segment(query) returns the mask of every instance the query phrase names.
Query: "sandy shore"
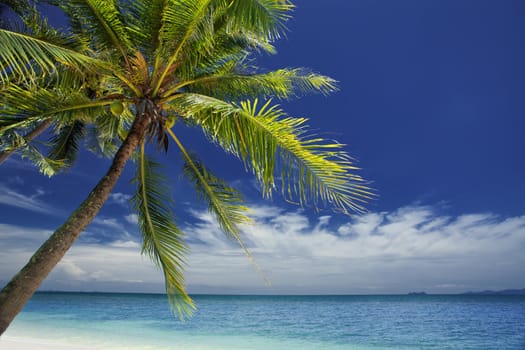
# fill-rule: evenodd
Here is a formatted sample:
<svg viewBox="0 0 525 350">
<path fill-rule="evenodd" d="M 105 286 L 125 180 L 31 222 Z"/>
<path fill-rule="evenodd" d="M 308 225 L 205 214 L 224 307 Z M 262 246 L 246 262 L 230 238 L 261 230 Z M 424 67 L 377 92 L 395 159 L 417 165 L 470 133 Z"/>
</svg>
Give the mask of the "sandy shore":
<svg viewBox="0 0 525 350">
<path fill-rule="evenodd" d="M 48 342 L 39 341 L 38 339 L 28 339 L 9 337 L 2 337 L 0 340 L 0 350 L 93 350 L 93 348 L 85 347 L 81 346 L 60 344 Z"/>
</svg>

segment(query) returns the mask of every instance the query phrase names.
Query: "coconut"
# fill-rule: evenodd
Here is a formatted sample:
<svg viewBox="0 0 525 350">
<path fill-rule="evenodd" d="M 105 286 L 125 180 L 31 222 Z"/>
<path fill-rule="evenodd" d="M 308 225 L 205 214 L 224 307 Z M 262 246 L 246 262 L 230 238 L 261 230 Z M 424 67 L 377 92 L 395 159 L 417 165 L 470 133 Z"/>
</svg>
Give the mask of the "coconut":
<svg viewBox="0 0 525 350">
<path fill-rule="evenodd" d="M 118 117 L 119 116 L 121 115 L 124 109 L 122 102 L 118 101 L 114 101 L 116 102 L 112 102 L 110 106 L 110 109 L 113 115 Z"/>
</svg>

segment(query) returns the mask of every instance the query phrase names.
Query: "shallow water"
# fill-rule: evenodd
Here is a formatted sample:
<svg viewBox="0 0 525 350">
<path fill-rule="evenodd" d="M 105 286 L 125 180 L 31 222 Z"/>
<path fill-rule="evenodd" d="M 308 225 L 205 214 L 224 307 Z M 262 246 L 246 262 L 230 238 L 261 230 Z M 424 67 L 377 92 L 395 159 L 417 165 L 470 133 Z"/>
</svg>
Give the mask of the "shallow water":
<svg viewBox="0 0 525 350">
<path fill-rule="evenodd" d="M 250 349 L 301 350 L 320 349 L 334 350 L 353 349 L 525 349 L 525 296 L 437 296 L 433 295 L 411 296 L 194 296 L 199 309 L 192 319 L 182 323 L 170 313 L 165 296 L 146 294 L 65 293 L 37 293 L 5 334 L 8 338 L 31 338 L 63 344 L 82 344 L 101 349 L 122 349 L 233 350 Z"/>
</svg>

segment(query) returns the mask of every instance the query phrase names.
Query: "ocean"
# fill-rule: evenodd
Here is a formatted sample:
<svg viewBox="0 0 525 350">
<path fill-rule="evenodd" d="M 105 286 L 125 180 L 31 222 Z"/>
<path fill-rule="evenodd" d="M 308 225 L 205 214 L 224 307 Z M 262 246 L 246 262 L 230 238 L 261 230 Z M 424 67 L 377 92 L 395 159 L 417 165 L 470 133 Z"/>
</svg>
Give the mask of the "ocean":
<svg viewBox="0 0 525 350">
<path fill-rule="evenodd" d="M 163 295 L 145 294 L 67 293 L 36 293 L 5 334 L 6 339 L 29 338 L 48 343 L 85 345 L 92 349 L 181 350 L 274 350 L 413 349 L 525 349 L 525 296 L 426 295 L 358 296 L 235 296 L 199 295 L 193 296 L 199 308 L 193 318 L 183 322 L 172 314 Z"/>
</svg>

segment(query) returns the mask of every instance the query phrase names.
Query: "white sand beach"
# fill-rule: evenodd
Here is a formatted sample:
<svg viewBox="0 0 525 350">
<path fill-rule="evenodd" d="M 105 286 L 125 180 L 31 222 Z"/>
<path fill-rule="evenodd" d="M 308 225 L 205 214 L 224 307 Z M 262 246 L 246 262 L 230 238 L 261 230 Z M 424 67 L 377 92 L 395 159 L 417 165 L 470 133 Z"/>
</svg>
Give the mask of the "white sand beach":
<svg viewBox="0 0 525 350">
<path fill-rule="evenodd" d="M 56 343 L 52 343 L 47 341 L 43 341 L 36 339 L 32 339 L 9 337 L 0 337 L 0 350 L 93 350 L 93 347 L 87 347 L 65 344 Z"/>
</svg>

